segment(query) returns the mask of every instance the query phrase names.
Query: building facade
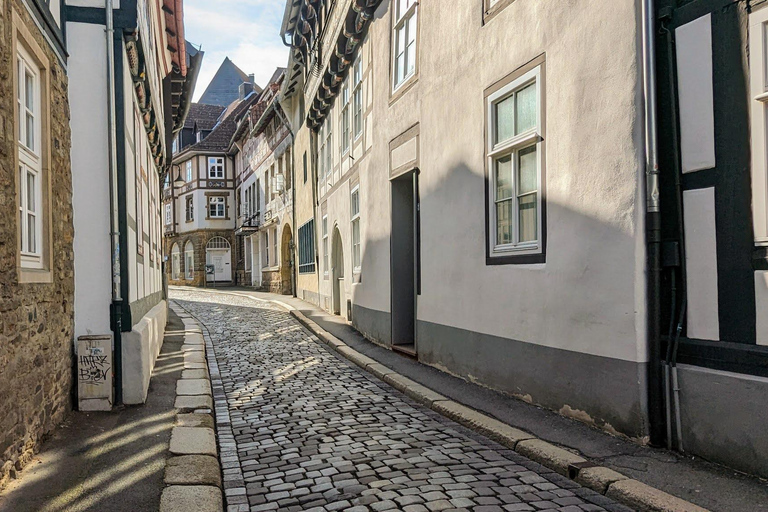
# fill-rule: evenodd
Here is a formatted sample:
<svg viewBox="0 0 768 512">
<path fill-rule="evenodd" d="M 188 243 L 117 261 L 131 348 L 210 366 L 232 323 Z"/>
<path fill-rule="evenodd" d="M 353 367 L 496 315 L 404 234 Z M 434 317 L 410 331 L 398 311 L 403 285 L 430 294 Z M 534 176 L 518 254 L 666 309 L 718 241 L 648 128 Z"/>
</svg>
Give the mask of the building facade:
<svg viewBox="0 0 768 512">
<path fill-rule="evenodd" d="M 767 8 L 741 1 L 694 0 L 686 3 L 621 0 L 606 11 L 601 1 L 582 2 L 577 10 L 557 1 L 461 0 L 447 7 L 438 2 L 358 0 L 334 1 L 287 1 L 281 34 L 292 48 L 280 99 L 294 130 L 298 295 L 346 318 L 369 339 L 451 373 L 643 443 L 665 444 L 688 439 L 687 451 L 757 474 L 768 475 L 764 428 L 768 365 L 766 361 L 765 197 L 763 56 L 761 52 Z M 674 408 L 675 387 L 681 406 Z"/>
<path fill-rule="evenodd" d="M 238 124 L 248 113 L 248 109 L 258 97 L 251 82 L 245 82 L 241 97 L 225 108 L 201 104 L 192 105 L 185 127 L 178 136 L 172 169 L 164 183 L 163 198 L 164 252 L 167 261 L 166 270 L 169 284 L 199 286 L 231 285 L 235 282 L 236 256 L 234 232 L 237 211 L 235 189 L 236 172 L 233 159 L 228 152 L 229 144 Z M 195 140 L 190 144 L 184 144 L 189 139 Z"/>
<path fill-rule="evenodd" d="M 164 291 L 160 184 L 171 162 L 171 148 L 174 135 L 183 127 L 202 54 L 187 54 L 184 35 L 182 3 L 169 0 L 124 0 L 120 3 L 96 2 L 90 7 L 74 1 L 67 3 L 66 28 L 70 78 L 69 99 L 71 105 L 75 275 L 75 337 L 113 334 L 116 401 L 130 404 L 145 402 L 151 372 L 161 344 L 167 313 Z"/>
<path fill-rule="evenodd" d="M 3 392 L 0 396 L 0 488 L 29 462 L 42 437 L 50 433 L 71 409 L 74 317 L 74 292 L 72 196 L 67 60 L 62 27 L 62 5 L 58 2 L 12 0 L 0 4 L 0 143 L 0 214 L 4 220 L 0 225 L 0 386 Z"/>
<path fill-rule="evenodd" d="M 295 283 L 293 252 L 293 179 L 291 149 L 292 137 L 277 96 L 284 77 L 285 69 L 277 69 L 255 104 L 251 107 L 248 118 L 244 118 L 233 138 L 230 150 L 235 159 L 238 214 L 235 230 L 238 250 L 238 284 L 283 294 L 293 294 Z"/>
</svg>

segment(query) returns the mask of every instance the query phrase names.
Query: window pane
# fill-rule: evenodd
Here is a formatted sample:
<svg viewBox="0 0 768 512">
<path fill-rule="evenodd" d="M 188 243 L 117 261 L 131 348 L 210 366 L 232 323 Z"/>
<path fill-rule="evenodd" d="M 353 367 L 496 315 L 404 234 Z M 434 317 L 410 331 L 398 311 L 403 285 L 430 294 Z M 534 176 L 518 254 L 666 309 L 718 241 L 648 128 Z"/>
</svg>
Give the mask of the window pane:
<svg viewBox="0 0 768 512">
<path fill-rule="evenodd" d="M 35 139 L 34 124 L 34 118 L 31 114 L 27 113 L 26 116 L 26 142 L 25 144 L 29 149 L 34 151 L 36 149 L 34 143 Z"/>
<path fill-rule="evenodd" d="M 405 55 L 404 51 L 399 51 L 397 56 L 396 63 L 396 84 L 398 84 L 402 81 L 404 77 L 405 63 Z M 402 48 L 402 46 L 399 47 Z"/>
<path fill-rule="evenodd" d="M 534 83 L 517 92 L 516 97 L 516 134 L 519 134 L 535 127 L 537 119 L 536 110 L 536 85 Z"/>
<path fill-rule="evenodd" d="M 496 125 L 495 136 L 495 144 L 506 140 L 513 136 L 514 110 L 514 96 L 511 96 L 495 104 Z"/>
<path fill-rule="evenodd" d="M 35 215 L 30 213 L 28 216 L 28 251 L 31 253 L 37 253 L 36 240 L 36 219 Z"/>
<path fill-rule="evenodd" d="M 514 218 L 514 200 L 508 200 L 496 204 L 496 211 L 497 239 L 496 241 L 497 245 L 508 244 L 514 242 L 512 237 Z"/>
<path fill-rule="evenodd" d="M 26 190 L 27 194 L 27 210 L 33 213 L 36 212 L 36 178 L 34 174 L 27 172 L 27 186 Z"/>
<path fill-rule="evenodd" d="M 495 172 L 496 172 L 495 180 L 496 186 L 496 195 L 495 199 L 498 201 L 512 197 L 513 192 L 512 169 L 512 164 L 511 155 L 507 155 L 497 160 Z"/>
<path fill-rule="evenodd" d="M 528 242 L 537 240 L 537 194 L 532 194 L 519 198 L 519 242 Z"/>
<path fill-rule="evenodd" d="M 520 150 L 518 154 L 518 168 L 519 176 L 518 195 L 537 190 L 537 163 L 536 146 L 532 146 L 527 148 Z"/>
<path fill-rule="evenodd" d="M 25 102 L 27 109 L 33 112 L 35 111 L 35 104 L 34 100 L 35 96 L 34 89 L 34 76 L 27 71 L 25 74 Z"/>
</svg>

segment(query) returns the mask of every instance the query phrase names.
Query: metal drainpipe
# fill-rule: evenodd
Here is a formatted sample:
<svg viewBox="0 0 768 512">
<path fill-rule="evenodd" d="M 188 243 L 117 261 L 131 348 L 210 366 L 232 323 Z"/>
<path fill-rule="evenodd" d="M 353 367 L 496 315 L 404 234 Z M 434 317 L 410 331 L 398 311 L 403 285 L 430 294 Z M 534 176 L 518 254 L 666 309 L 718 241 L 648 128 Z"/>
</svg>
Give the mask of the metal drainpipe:
<svg viewBox="0 0 768 512">
<path fill-rule="evenodd" d="M 656 74 L 654 32 L 654 0 L 643 0 L 642 7 L 643 78 L 646 184 L 646 234 L 647 256 L 647 337 L 649 361 L 648 374 L 648 413 L 650 442 L 654 445 L 662 445 L 665 431 L 660 341 L 660 298 L 661 248 L 659 173 L 657 139 L 657 123 Z"/>
<path fill-rule="evenodd" d="M 115 60 L 114 51 L 114 11 L 113 0 L 106 0 L 106 36 L 108 111 L 108 157 L 110 196 L 111 248 L 112 292 L 111 324 L 114 337 L 115 399 L 116 404 L 122 404 L 122 309 L 121 282 L 119 213 L 118 206 L 118 186 L 116 146 L 116 111 L 114 65 Z"/>
</svg>

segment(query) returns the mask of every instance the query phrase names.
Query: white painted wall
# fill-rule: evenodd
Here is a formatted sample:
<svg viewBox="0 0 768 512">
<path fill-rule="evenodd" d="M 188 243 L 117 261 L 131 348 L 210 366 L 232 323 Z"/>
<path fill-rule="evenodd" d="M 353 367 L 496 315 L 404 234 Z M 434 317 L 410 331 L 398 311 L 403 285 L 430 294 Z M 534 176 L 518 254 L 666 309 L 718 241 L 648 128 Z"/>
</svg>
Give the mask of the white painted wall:
<svg viewBox="0 0 768 512">
<path fill-rule="evenodd" d="M 110 332 L 111 274 L 110 269 L 111 255 L 109 201 L 110 193 L 108 171 L 106 61 L 104 26 L 89 24 L 67 23 L 69 92 L 72 136 L 71 158 L 72 162 L 73 186 L 75 277 L 75 337 L 87 334 L 105 334 Z"/>
<path fill-rule="evenodd" d="M 713 187 L 703 189 L 683 191 L 687 290 L 687 335 L 691 338 L 711 340 L 719 340 L 719 333 L 716 234 L 715 203 L 715 192 Z"/>
<path fill-rule="evenodd" d="M 676 40 L 678 89 L 680 117 L 680 128 L 682 171 L 685 173 L 715 167 L 714 120 L 712 60 L 712 38 L 711 15 L 707 14 L 690 23 L 678 27 L 675 31 Z"/>
</svg>

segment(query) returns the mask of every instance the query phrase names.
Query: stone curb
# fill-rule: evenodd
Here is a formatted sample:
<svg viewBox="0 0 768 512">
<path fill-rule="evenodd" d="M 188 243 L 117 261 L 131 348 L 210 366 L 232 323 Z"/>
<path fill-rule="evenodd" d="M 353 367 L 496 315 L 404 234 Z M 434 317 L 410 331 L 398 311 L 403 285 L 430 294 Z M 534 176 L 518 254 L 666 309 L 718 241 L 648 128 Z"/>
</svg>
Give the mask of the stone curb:
<svg viewBox="0 0 768 512">
<path fill-rule="evenodd" d="M 487 415 L 449 399 L 356 351 L 309 319 L 300 311 L 289 306 L 288 311 L 293 316 L 321 341 L 343 356 L 408 396 L 438 413 L 486 436 L 526 457 L 603 495 L 643 512 L 707 512 L 707 510 L 607 468 L 589 463 L 586 459 L 577 454 L 540 439 L 531 434 L 515 428 Z M 279 305 L 284 305 L 278 301 L 270 301 Z"/>
<path fill-rule="evenodd" d="M 172 301 L 179 308 L 196 321 L 205 344 L 205 352 L 212 393 L 213 410 L 219 451 L 219 458 L 217 458 L 223 478 L 223 498 L 227 512 L 249 512 L 250 508 L 247 500 L 245 484 L 232 426 L 226 395 L 221 377 L 215 350 L 210 334 L 205 324 L 176 302 Z M 231 292 L 216 292 L 235 295 Z M 262 300 L 251 297 L 255 300 L 260 301 Z"/>
<path fill-rule="evenodd" d="M 219 427 L 219 415 L 220 401 L 223 397 L 226 410 L 226 402 L 213 347 L 207 330 L 203 324 L 181 305 L 171 300 L 171 306 L 184 322 L 185 340 L 181 350 L 184 362 L 181 378 L 177 380 L 176 395 L 177 422 L 172 432 L 169 450 L 171 456 L 166 463 L 165 478 L 166 485 L 161 500 L 160 512 L 185 512 L 191 509 L 207 512 L 222 512 L 230 483 L 226 474 L 222 477 L 221 457 L 225 456 L 226 439 L 232 436 L 230 427 L 228 434 Z M 229 510 L 243 510 L 229 507 Z"/>
</svg>

